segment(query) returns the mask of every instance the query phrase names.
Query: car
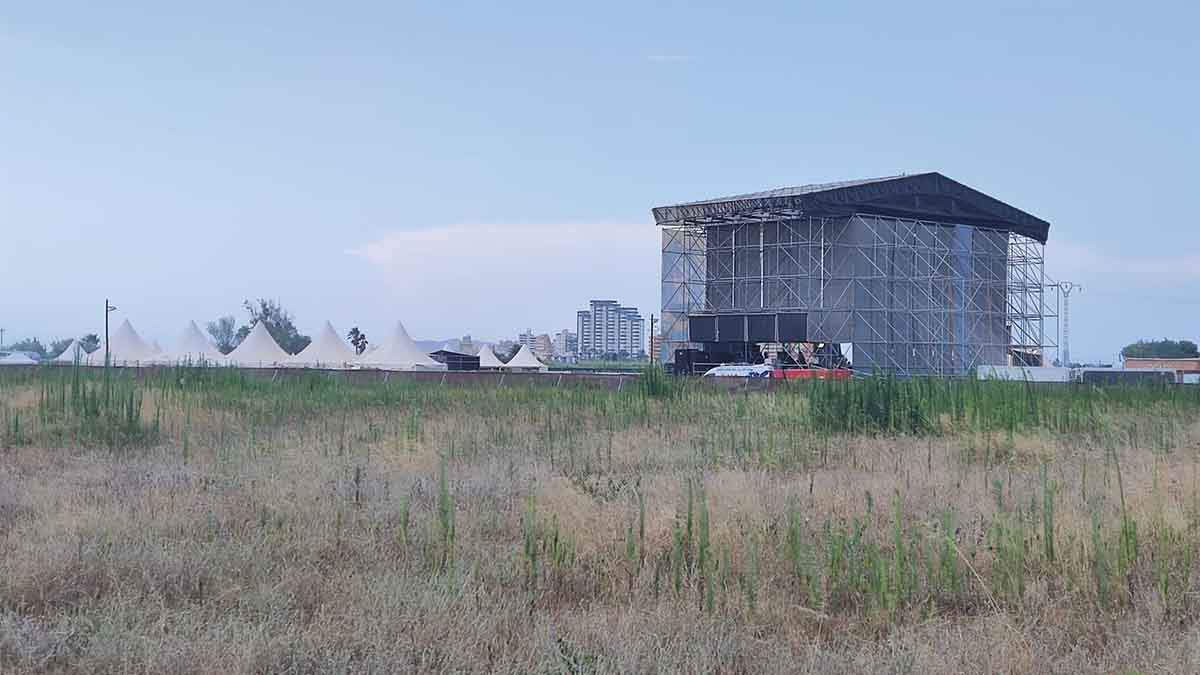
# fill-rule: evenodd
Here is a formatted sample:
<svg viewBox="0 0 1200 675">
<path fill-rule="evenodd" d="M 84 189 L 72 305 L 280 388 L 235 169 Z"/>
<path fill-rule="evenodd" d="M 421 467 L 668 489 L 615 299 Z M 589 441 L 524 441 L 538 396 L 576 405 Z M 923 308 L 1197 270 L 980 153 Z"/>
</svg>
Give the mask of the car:
<svg viewBox="0 0 1200 675">
<path fill-rule="evenodd" d="M 705 377 L 732 377 L 755 378 L 770 378 L 773 370 L 770 366 L 763 364 L 752 365 L 746 364 L 723 365 L 707 370 L 703 375 Z"/>
</svg>

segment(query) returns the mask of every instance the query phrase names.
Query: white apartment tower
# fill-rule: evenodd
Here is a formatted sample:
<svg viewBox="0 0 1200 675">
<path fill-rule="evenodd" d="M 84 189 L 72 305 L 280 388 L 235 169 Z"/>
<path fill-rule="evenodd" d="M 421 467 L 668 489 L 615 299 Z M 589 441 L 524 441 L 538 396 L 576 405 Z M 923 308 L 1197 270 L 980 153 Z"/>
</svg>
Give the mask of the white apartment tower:
<svg viewBox="0 0 1200 675">
<path fill-rule="evenodd" d="M 599 358 L 607 356 L 640 357 L 645 355 L 645 322 L 636 308 L 624 307 L 614 300 L 591 300 L 590 309 L 577 312 L 578 349 L 581 358 Z"/>
</svg>

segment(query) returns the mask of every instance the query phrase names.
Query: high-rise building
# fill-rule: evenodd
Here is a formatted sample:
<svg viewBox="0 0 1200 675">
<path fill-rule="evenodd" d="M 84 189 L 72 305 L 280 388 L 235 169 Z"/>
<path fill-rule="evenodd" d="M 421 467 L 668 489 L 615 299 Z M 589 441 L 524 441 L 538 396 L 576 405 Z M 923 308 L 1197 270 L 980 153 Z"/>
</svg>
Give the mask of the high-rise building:
<svg viewBox="0 0 1200 675">
<path fill-rule="evenodd" d="M 595 351 L 595 344 L 593 343 L 594 333 L 592 326 L 592 315 L 590 311 L 586 310 L 581 310 L 577 312 L 577 333 L 576 354 L 580 357 L 585 357 Z"/>
<path fill-rule="evenodd" d="M 502 339 L 497 342 L 493 347 L 493 351 L 501 360 L 505 360 L 509 356 L 510 352 L 514 352 L 518 344 L 513 342 L 512 340 Z"/>
<path fill-rule="evenodd" d="M 555 333 L 553 340 L 553 354 L 556 359 L 565 360 L 575 359 L 579 351 L 579 345 L 578 334 L 568 329 L 564 329 Z"/>
<path fill-rule="evenodd" d="M 554 354 L 553 342 L 551 338 L 548 334 L 543 333 L 536 336 L 533 345 L 531 349 L 536 356 L 544 361 L 552 358 Z"/>
<path fill-rule="evenodd" d="M 471 336 L 468 334 L 459 339 L 459 353 L 472 354 L 476 354 L 479 348 L 474 343 Z"/>
<path fill-rule="evenodd" d="M 577 313 L 578 353 L 583 358 L 626 357 L 638 358 L 645 355 L 645 322 L 636 308 L 621 306 L 616 300 L 591 300 L 589 310 L 582 310 Z"/>
</svg>

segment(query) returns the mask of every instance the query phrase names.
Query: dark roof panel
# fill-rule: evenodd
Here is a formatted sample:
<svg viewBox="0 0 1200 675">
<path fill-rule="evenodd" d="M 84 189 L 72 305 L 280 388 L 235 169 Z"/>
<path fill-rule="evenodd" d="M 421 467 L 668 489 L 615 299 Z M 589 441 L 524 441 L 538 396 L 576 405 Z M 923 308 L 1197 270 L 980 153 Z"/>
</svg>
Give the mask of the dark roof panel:
<svg viewBox="0 0 1200 675">
<path fill-rule="evenodd" d="M 1048 235 L 1049 223 L 936 172 L 792 187 L 655 208 L 652 212 L 658 225 L 669 225 L 690 222 L 702 224 L 734 221 L 746 217 L 847 216 L 858 213 L 970 225 L 1011 231 L 1045 243 Z"/>
<path fill-rule="evenodd" d="M 704 200 L 685 203 L 684 206 L 702 205 L 728 201 L 777 197 L 791 197 L 836 189 L 892 180 L 904 176 L 891 176 L 885 177 L 854 180 L 779 188 L 729 197 Z"/>
</svg>

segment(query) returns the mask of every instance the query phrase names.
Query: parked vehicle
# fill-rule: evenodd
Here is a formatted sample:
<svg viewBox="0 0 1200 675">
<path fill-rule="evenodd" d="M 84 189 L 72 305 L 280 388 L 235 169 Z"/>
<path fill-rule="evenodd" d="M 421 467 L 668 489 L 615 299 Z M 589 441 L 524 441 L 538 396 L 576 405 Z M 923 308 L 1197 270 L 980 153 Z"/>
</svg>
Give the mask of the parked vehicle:
<svg viewBox="0 0 1200 675">
<path fill-rule="evenodd" d="M 770 378 L 773 370 L 770 366 L 763 364 L 754 365 L 743 364 L 739 365 L 723 365 L 712 368 L 704 373 L 703 377 L 732 377 L 755 378 Z"/>
</svg>

